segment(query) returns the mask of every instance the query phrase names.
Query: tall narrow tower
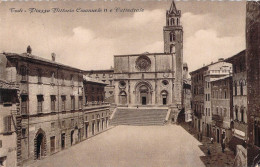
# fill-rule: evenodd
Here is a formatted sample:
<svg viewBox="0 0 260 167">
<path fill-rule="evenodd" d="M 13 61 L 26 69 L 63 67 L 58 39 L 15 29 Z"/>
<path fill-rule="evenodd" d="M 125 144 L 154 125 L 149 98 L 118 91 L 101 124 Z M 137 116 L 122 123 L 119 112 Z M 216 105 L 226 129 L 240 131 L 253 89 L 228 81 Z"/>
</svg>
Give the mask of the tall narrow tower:
<svg viewBox="0 0 260 167">
<path fill-rule="evenodd" d="M 174 62 L 172 63 L 175 65 L 174 84 L 173 92 L 175 92 L 173 98 L 177 105 L 181 105 L 182 87 L 183 77 L 182 72 L 183 74 L 183 29 L 180 23 L 181 11 L 176 9 L 175 5 L 174 0 L 172 0 L 172 2 L 169 10 L 166 11 L 166 27 L 165 25 L 163 29 L 164 37 L 164 53 L 168 54 L 172 54 L 175 58 Z"/>
</svg>

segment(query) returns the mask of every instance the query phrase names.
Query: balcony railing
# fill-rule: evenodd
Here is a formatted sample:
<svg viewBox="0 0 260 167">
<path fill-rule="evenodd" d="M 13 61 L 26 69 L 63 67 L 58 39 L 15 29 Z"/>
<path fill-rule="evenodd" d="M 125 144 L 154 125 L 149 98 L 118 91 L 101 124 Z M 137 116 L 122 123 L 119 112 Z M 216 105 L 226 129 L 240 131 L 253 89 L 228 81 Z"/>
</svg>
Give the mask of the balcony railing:
<svg viewBox="0 0 260 167">
<path fill-rule="evenodd" d="M 94 101 L 92 102 L 88 102 L 84 104 L 85 107 L 90 106 L 99 106 L 104 105 L 108 105 L 111 103 L 98 101 Z"/>
<path fill-rule="evenodd" d="M 229 74 L 233 71 L 229 70 L 209 70 L 211 71 L 206 71 L 205 70 L 204 75 L 210 75 L 223 74 Z"/>
</svg>

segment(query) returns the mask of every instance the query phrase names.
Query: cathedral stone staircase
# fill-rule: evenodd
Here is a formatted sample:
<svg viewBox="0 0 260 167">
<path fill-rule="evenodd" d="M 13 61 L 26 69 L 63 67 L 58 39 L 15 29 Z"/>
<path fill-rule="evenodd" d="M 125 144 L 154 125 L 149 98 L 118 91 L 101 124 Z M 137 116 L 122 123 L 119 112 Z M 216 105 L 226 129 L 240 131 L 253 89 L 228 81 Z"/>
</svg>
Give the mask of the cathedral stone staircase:
<svg viewBox="0 0 260 167">
<path fill-rule="evenodd" d="M 157 109 L 135 108 L 117 108 L 113 114 L 110 124 L 113 125 L 129 125 L 142 126 L 159 125 L 163 125 L 166 123 L 166 119 L 168 111 L 168 109 Z"/>
</svg>

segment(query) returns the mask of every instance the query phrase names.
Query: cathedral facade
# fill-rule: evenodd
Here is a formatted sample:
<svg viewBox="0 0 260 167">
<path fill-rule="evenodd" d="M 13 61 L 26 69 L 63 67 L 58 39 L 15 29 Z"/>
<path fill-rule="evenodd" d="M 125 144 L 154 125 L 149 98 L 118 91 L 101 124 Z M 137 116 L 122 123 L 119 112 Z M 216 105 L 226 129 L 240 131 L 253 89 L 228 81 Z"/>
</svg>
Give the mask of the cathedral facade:
<svg viewBox="0 0 260 167">
<path fill-rule="evenodd" d="M 114 75 L 115 97 L 115 103 L 117 108 L 123 107 L 150 108 L 169 108 L 171 120 L 175 121 L 179 112 L 182 107 L 183 63 L 183 29 L 180 23 L 181 11 L 177 9 L 173 0 L 170 9 L 166 11 L 166 25 L 163 29 L 164 39 L 164 53 L 149 53 L 125 55 L 114 55 Z"/>
</svg>

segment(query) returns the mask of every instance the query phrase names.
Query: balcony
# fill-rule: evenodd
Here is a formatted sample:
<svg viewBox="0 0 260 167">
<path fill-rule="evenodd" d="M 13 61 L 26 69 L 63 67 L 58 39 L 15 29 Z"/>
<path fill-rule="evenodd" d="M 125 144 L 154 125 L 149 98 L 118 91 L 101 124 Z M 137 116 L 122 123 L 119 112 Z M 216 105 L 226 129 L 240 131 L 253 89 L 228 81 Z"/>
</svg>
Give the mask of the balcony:
<svg viewBox="0 0 260 167">
<path fill-rule="evenodd" d="M 213 124 L 214 124 L 219 127 L 222 127 L 223 123 L 223 117 L 219 115 L 215 114 L 213 114 L 212 117 Z"/>
</svg>

